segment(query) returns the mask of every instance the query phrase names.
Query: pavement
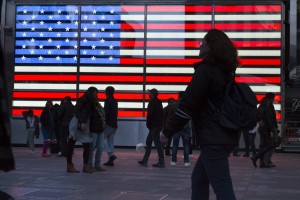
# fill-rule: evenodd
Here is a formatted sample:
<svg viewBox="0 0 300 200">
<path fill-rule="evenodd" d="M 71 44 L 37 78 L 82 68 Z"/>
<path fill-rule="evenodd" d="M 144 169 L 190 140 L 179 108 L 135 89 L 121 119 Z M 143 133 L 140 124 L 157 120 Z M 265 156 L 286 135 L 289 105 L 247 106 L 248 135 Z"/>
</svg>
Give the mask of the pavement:
<svg viewBox="0 0 300 200">
<path fill-rule="evenodd" d="M 113 167 L 103 167 L 108 171 L 104 172 L 97 172 L 92 174 L 82 173 L 74 174 L 66 172 L 66 159 L 63 157 L 41 157 L 41 148 L 37 148 L 34 154 L 29 153 L 26 147 L 14 147 L 14 152 L 16 163 L 16 170 L 8 173 L 0 172 L 0 190 L 9 194 L 17 200 L 188 200 L 191 196 L 191 183 L 190 178 L 193 167 L 200 153 L 200 150 L 195 150 L 193 156 L 190 160 L 192 166 L 184 168 L 183 164 L 182 151 L 178 151 L 178 161 L 176 166 L 169 166 L 171 157 L 166 157 L 166 168 L 154 168 L 150 165 L 157 162 L 157 154 L 155 149 L 153 150 L 147 167 L 140 166 L 136 163 L 143 157 L 143 152 L 132 149 L 123 149 L 117 148 L 115 154 L 117 158 Z M 249 158 L 231 156 L 229 159 L 235 194 L 238 200 L 300 200 L 300 154 L 290 153 L 276 153 L 273 157 L 273 161 L 278 167 L 268 169 L 264 168 L 254 168 Z M 82 148 L 75 148 L 74 163 L 77 169 L 82 169 Z M 215 194 L 211 188 L 210 196 L 210 200 L 215 200 Z M 107 161 L 107 155 L 103 154 L 102 163 Z"/>
</svg>

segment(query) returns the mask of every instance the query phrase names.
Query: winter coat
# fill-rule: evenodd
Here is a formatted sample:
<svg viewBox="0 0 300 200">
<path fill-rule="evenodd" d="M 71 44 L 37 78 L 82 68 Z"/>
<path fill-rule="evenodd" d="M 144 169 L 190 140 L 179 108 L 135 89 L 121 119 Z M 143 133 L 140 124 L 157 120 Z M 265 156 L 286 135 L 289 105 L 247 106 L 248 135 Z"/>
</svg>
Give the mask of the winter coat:
<svg viewBox="0 0 300 200">
<path fill-rule="evenodd" d="M 162 128 L 163 124 L 163 109 L 161 100 L 160 100 L 156 97 L 154 97 L 154 98 L 150 100 L 148 105 L 147 112 L 148 112 L 147 117 L 146 125 L 148 129 L 157 128 Z"/>
<path fill-rule="evenodd" d="M 107 96 L 107 97 L 104 103 L 105 116 L 106 124 L 110 126 L 111 127 L 116 128 L 118 127 L 117 123 L 118 111 L 118 104 L 116 100 L 115 100 L 113 96 Z"/>
<path fill-rule="evenodd" d="M 166 137 L 170 137 L 184 126 L 188 120 L 192 119 L 193 121 L 197 143 L 197 145 L 225 145 L 229 144 L 232 145 L 238 144 L 239 135 L 237 131 L 232 130 L 221 127 L 214 117 L 215 109 L 209 106 L 208 99 L 215 105 L 221 105 L 226 85 L 229 80 L 229 72 L 225 71 L 227 66 L 214 66 L 202 61 L 195 66 L 195 71 L 191 80 L 186 89 L 184 96 L 183 96 L 175 113 L 168 122 L 167 127 L 162 131 Z"/>
<path fill-rule="evenodd" d="M 102 133 L 104 129 L 105 119 L 105 113 L 103 108 L 100 103 L 95 107 L 96 108 L 92 110 L 90 120 L 90 124 L 89 128 L 91 133 Z"/>
<path fill-rule="evenodd" d="M 60 105 L 58 112 L 58 117 L 61 119 L 62 125 L 69 125 L 70 122 L 74 114 L 74 110 L 75 108 L 71 101 L 69 102 L 67 102 Z"/>
</svg>

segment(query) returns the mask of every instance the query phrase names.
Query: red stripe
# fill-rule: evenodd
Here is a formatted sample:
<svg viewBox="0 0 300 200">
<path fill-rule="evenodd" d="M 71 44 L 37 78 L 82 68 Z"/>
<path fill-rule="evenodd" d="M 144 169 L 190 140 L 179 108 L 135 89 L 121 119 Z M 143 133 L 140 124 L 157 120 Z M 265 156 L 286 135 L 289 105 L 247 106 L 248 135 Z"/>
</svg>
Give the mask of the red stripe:
<svg viewBox="0 0 300 200">
<path fill-rule="evenodd" d="M 30 99 L 62 99 L 66 96 L 70 96 L 72 99 L 76 99 L 76 92 L 32 92 L 34 91 L 26 92 L 20 92 L 14 91 L 13 94 L 13 98 L 15 99 L 19 98 Z"/>
<path fill-rule="evenodd" d="M 169 59 L 165 58 L 167 59 L 148 59 L 146 60 L 146 64 L 155 65 L 168 65 L 166 64 L 171 65 L 191 65 L 195 63 L 195 62 L 199 62 L 201 60 L 199 59 L 191 59 L 193 58 L 187 59 Z"/>
<path fill-rule="evenodd" d="M 221 23 L 223 24 L 215 24 L 215 28 L 217 29 L 224 30 L 281 30 L 281 24 L 279 23 L 239 23 L 229 24 L 225 24 Z"/>
<path fill-rule="evenodd" d="M 268 83 L 279 84 L 281 79 L 279 78 L 281 77 L 236 77 L 236 81 L 238 82 L 249 83 L 266 83 L 264 84 Z"/>
<path fill-rule="evenodd" d="M 239 48 L 240 47 L 254 47 L 252 48 L 261 47 L 274 47 L 278 48 L 281 47 L 281 41 L 233 41 L 234 45 Z"/>
<path fill-rule="evenodd" d="M 186 12 L 184 13 L 191 12 L 212 12 L 212 6 L 148 6 L 147 8 L 147 12 L 181 12 Z"/>
<path fill-rule="evenodd" d="M 144 12 L 145 10 L 145 6 L 121 6 L 121 12 Z"/>
<path fill-rule="evenodd" d="M 143 93 L 114 93 L 114 95 L 115 99 L 119 100 L 138 101 L 143 101 Z M 105 96 L 105 92 L 99 92 L 98 94 L 98 98 L 101 99 L 105 99 L 106 95 Z M 79 97 L 80 97 L 84 94 L 83 92 L 79 92 Z"/>
<path fill-rule="evenodd" d="M 228 13 L 232 12 L 236 13 L 237 12 L 281 12 L 282 7 L 280 6 L 282 5 L 250 5 L 232 6 L 220 5 L 216 5 L 214 8 L 215 12 L 224 12 Z"/>
<path fill-rule="evenodd" d="M 249 65 L 258 66 L 262 65 L 269 66 L 280 66 L 281 64 L 281 60 L 279 59 L 239 59 L 240 62 L 242 66 L 245 65 Z"/>
<path fill-rule="evenodd" d="M 169 29 L 176 30 L 208 30 L 212 28 L 212 24 L 148 24 L 147 27 L 147 29 L 154 30 L 152 29 L 165 30 L 171 30 Z"/>
<path fill-rule="evenodd" d="M 21 75 L 15 74 L 14 76 L 14 80 L 17 81 L 46 81 L 67 82 L 75 82 L 76 80 L 76 75 L 57 75 L 59 74 L 53 75 Z"/>
<path fill-rule="evenodd" d="M 82 82 L 136 82 L 134 83 L 138 82 L 142 83 L 143 81 L 143 76 L 111 76 L 93 75 L 80 75 L 79 80 Z"/>
<path fill-rule="evenodd" d="M 184 47 L 195 48 L 199 48 L 200 46 L 200 41 L 147 41 L 147 47 Z"/>
<path fill-rule="evenodd" d="M 146 82 L 151 83 L 155 82 L 156 83 L 176 83 L 174 82 L 181 83 L 189 83 L 191 80 L 191 76 L 161 76 L 146 76 Z"/>
<path fill-rule="evenodd" d="M 276 112 L 276 118 L 277 120 L 281 120 L 281 112 Z"/>
<path fill-rule="evenodd" d="M 123 47 L 144 47 L 144 41 L 120 41 L 120 46 Z"/>
<path fill-rule="evenodd" d="M 281 96 L 282 95 L 279 94 L 275 95 L 274 102 L 281 102 Z M 256 96 L 258 101 L 260 102 L 262 99 L 263 98 L 265 97 L 265 94 L 257 94 Z"/>
<path fill-rule="evenodd" d="M 144 28 L 144 24 L 134 23 L 129 23 L 131 24 L 125 23 L 121 23 L 121 29 L 124 30 L 143 30 Z"/>
<path fill-rule="evenodd" d="M 130 65 L 142 64 L 144 63 L 144 59 L 142 58 L 120 58 L 120 64 L 132 64 Z"/>
</svg>

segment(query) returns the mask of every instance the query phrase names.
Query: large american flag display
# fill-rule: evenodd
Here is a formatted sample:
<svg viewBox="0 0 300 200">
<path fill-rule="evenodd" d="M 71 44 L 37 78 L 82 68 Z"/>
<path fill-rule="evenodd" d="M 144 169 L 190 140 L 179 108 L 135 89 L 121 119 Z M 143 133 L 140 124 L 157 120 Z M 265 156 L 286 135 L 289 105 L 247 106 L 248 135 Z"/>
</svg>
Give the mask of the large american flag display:
<svg viewBox="0 0 300 200">
<path fill-rule="evenodd" d="M 275 106 L 277 114 L 277 119 L 281 119 L 281 90 L 282 24 L 282 5 L 272 5 L 131 5 L 121 6 L 99 5 L 16 5 L 15 63 L 13 102 L 12 116 L 20 116 L 21 112 L 30 108 L 35 110 L 35 114 L 40 114 L 47 100 L 52 100 L 57 104 L 67 95 L 71 96 L 74 102 L 89 86 L 96 86 L 100 91 L 100 101 L 105 100 L 104 90 L 109 85 L 115 87 L 116 91 L 115 96 L 119 103 L 119 117 L 146 117 L 146 109 L 149 98 L 146 89 L 157 88 L 160 93 L 159 98 L 163 100 L 165 106 L 169 97 L 177 98 L 178 91 L 184 91 L 193 73 L 193 63 L 199 61 L 199 44 L 209 29 L 214 28 L 222 30 L 231 38 L 238 49 L 241 67 L 237 69 L 237 82 L 247 82 L 257 95 L 259 101 L 267 91 L 276 93 Z"/>
</svg>

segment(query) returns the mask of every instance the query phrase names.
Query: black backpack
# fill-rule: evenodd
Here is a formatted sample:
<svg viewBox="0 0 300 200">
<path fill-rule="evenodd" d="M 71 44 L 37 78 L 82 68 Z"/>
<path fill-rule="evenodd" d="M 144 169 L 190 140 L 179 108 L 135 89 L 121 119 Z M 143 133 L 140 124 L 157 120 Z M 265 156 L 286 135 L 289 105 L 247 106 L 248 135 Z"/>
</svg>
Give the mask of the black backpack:
<svg viewBox="0 0 300 200">
<path fill-rule="evenodd" d="M 215 111 L 214 114 L 216 119 L 221 126 L 227 128 L 235 130 L 249 130 L 256 126 L 258 119 L 258 113 L 257 106 L 258 102 L 255 94 L 249 86 L 248 84 L 242 83 L 236 83 L 233 77 L 227 84 L 224 97 L 221 105 L 219 108 L 213 104 L 209 99 L 208 101 L 209 103 Z"/>
</svg>

